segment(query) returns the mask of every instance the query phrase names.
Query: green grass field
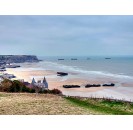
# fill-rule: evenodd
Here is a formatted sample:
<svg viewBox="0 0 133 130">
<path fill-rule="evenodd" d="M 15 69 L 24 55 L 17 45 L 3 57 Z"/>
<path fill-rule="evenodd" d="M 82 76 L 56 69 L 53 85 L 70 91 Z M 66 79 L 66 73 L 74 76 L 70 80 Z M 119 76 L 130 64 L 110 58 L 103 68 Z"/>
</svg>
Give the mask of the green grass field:
<svg viewBox="0 0 133 130">
<path fill-rule="evenodd" d="M 64 98 L 66 99 L 70 102 L 80 107 L 86 108 L 87 109 L 92 110 L 101 114 L 117 115 L 133 115 L 133 103 L 122 101 L 113 100 L 107 99 L 98 99 L 90 98 L 91 99 L 86 98 L 66 97 Z"/>
<path fill-rule="evenodd" d="M 92 99 L 84 98 L 70 97 L 66 97 L 50 94 L 37 94 L 37 95 L 34 93 L 7 93 L 1 92 L 0 95 L 0 114 L 3 115 L 133 115 L 133 104 L 131 103 L 120 101 L 112 101 L 105 99 Z"/>
</svg>

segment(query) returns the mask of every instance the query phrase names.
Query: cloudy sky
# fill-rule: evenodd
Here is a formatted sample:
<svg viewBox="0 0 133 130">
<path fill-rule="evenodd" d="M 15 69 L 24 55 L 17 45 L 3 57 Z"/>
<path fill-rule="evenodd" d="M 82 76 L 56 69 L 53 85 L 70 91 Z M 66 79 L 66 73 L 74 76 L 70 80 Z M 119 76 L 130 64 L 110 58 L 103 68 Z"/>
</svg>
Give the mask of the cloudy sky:
<svg viewBox="0 0 133 130">
<path fill-rule="evenodd" d="M 133 16 L 0 16 L 0 54 L 29 54 L 41 56 L 93 56 L 98 55 L 102 56 L 129 55 L 133 55 Z"/>
</svg>

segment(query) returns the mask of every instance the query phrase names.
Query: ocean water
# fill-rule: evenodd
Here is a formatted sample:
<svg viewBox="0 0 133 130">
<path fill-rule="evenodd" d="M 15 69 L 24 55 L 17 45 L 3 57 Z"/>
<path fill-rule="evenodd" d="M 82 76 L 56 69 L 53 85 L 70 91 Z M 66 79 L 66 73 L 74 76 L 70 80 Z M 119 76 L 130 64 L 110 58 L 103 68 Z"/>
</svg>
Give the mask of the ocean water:
<svg viewBox="0 0 133 130">
<path fill-rule="evenodd" d="M 62 71 L 70 73 L 75 74 L 80 77 L 81 76 L 85 78 L 106 78 L 115 80 L 121 82 L 133 82 L 133 57 L 109 57 L 112 59 L 105 59 L 105 57 L 38 57 L 43 60 L 43 61 L 38 64 L 40 64 L 40 68 L 42 68 L 46 70 Z M 71 60 L 71 58 L 75 58 L 78 60 Z M 59 60 L 57 59 L 62 59 L 61 58 L 65 60 Z"/>
<path fill-rule="evenodd" d="M 133 83 L 133 57 L 111 57 L 111 59 L 105 59 L 105 57 L 40 57 L 38 58 L 44 61 L 42 61 L 38 63 L 27 63 L 23 65 L 21 65 L 23 66 L 17 69 L 20 70 L 22 69 L 26 71 L 31 70 L 50 70 L 55 71 L 55 74 L 50 77 L 48 75 L 48 78 L 58 78 L 58 76 L 56 74 L 57 71 L 67 72 L 70 74 L 67 76 L 65 76 L 61 78 L 62 81 L 67 79 L 68 78 L 81 78 L 91 80 L 99 79 L 99 80 L 103 79 L 107 82 L 109 82 L 113 81 L 116 83 Z M 71 60 L 71 58 L 75 58 L 78 60 Z M 65 60 L 59 60 L 57 59 L 62 59 L 61 58 Z"/>
</svg>

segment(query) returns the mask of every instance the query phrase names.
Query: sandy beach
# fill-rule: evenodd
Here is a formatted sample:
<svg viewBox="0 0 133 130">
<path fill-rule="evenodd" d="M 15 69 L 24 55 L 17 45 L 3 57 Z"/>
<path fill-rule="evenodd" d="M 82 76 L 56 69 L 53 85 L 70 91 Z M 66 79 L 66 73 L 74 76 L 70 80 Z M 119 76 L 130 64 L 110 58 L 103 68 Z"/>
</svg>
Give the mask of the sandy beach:
<svg viewBox="0 0 133 130">
<path fill-rule="evenodd" d="M 31 83 L 33 76 L 37 82 L 37 80 L 42 80 L 44 76 L 45 76 L 49 85 L 49 89 L 57 88 L 63 90 L 65 89 L 61 87 L 65 84 L 70 85 L 75 85 L 75 84 L 83 86 L 88 83 L 92 84 L 93 83 L 98 84 L 102 84 L 103 82 L 99 80 L 94 80 L 96 81 L 88 80 L 79 78 L 75 78 L 71 79 L 66 77 L 68 76 L 64 77 L 61 77 L 56 75 L 56 72 L 48 70 L 47 71 L 45 70 L 40 70 L 24 71 L 15 71 L 15 69 L 7 69 L 7 73 L 12 74 L 13 74 L 17 77 L 14 79 L 24 79 L 24 81 L 27 81 Z M 88 90 L 83 87 L 77 89 L 81 91 L 84 91 Z M 94 89 L 93 87 L 93 89 L 89 89 L 89 91 L 92 90 L 90 91 L 94 91 L 98 89 L 102 89 L 100 88 Z M 70 89 L 73 90 L 78 90 L 76 89 Z"/>
<path fill-rule="evenodd" d="M 115 87 L 101 87 L 95 88 L 97 87 L 89 88 L 84 88 L 85 84 L 103 84 L 108 79 L 96 79 L 90 80 L 90 79 L 74 78 L 67 78 L 67 76 L 63 77 L 57 76 L 55 71 L 47 70 L 33 70 L 27 71 L 23 70 L 7 69 L 7 73 L 12 74 L 14 74 L 16 77 L 16 79 L 23 79 L 31 83 L 33 76 L 37 82 L 37 80 L 42 80 L 44 76 L 46 77 L 49 87 L 49 89 L 51 89 L 55 88 L 60 89 L 63 93 L 64 95 L 73 96 L 91 97 L 104 97 L 121 99 L 128 100 L 128 101 L 131 100 L 133 101 L 133 95 L 132 97 L 133 88 L 133 84 L 129 84 L 125 83 L 121 84 L 116 83 Z M 76 88 L 66 89 L 61 86 L 65 85 L 67 84 L 68 85 L 79 85 L 82 87 L 80 88 Z"/>
</svg>

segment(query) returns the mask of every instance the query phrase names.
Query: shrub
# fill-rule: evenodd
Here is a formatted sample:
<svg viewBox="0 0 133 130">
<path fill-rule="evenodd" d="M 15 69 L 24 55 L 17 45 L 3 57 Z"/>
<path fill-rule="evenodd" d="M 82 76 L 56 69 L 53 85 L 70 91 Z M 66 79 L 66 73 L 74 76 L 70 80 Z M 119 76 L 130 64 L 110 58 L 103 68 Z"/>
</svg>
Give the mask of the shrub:
<svg viewBox="0 0 133 130">
<path fill-rule="evenodd" d="M 56 89 L 48 90 L 50 89 L 46 89 L 42 91 L 39 91 L 39 93 L 52 94 L 62 94 L 62 92 L 60 90 Z"/>
<path fill-rule="evenodd" d="M 54 89 L 50 90 L 50 93 L 55 94 L 61 94 L 63 93 L 59 90 L 57 89 Z"/>
<path fill-rule="evenodd" d="M 46 89 L 42 91 L 39 91 L 39 93 L 46 93 L 44 94 L 50 93 L 50 90 Z"/>
<path fill-rule="evenodd" d="M 18 80 L 14 80 L 13 83 L 12 91 L 10 92 L 22 92 L 22 90 L 25 86 L 19 81 Z"/>
<path fill-rule="evenodd" d="M 55 88 L 51 90 L 51 93 L 54 94 L 62 94 L 62 93 L 59 89 L 55 89 Z"/>
<path fill-rule="evenodd" d="M 62 94 L 62 92 L 60 90 L 56 89 L 54 89 L 50 90 L 46 89 L 42 91 L 42 89 L 38 87 L 32 88 L 30 88 L 26 86 L 21 82 L 17 80 L 12 81 L 8 79 L 6 79 L 1 82 L 0 91 L 3 92 L 22 92 L 35 93 L 35 92 L 39 93 L 43 93 L 56 94 Z"/>
<path fill-rule="evenodd" d="M 35 93 L 35 89 L 29 88 L 27 92 L 31 93 Z"/>
<path fill-rule="evenodd" d="M 0 90 L 2 92 L 24 92 L 35 93 L 35 90 L 31 88 L 26 87 L 23 83 L 17 80 L 12 81 L 8 79 L 4 79 L 1 83 Z"/>
<path fill-rule="evenodd" d="M 12 91 L 13 87 L 13 82 L 12 81 L 8 79 L 5 79 L 1 82 L 0 91 L 4 92 L 8 92 Z"/>
</svg>

